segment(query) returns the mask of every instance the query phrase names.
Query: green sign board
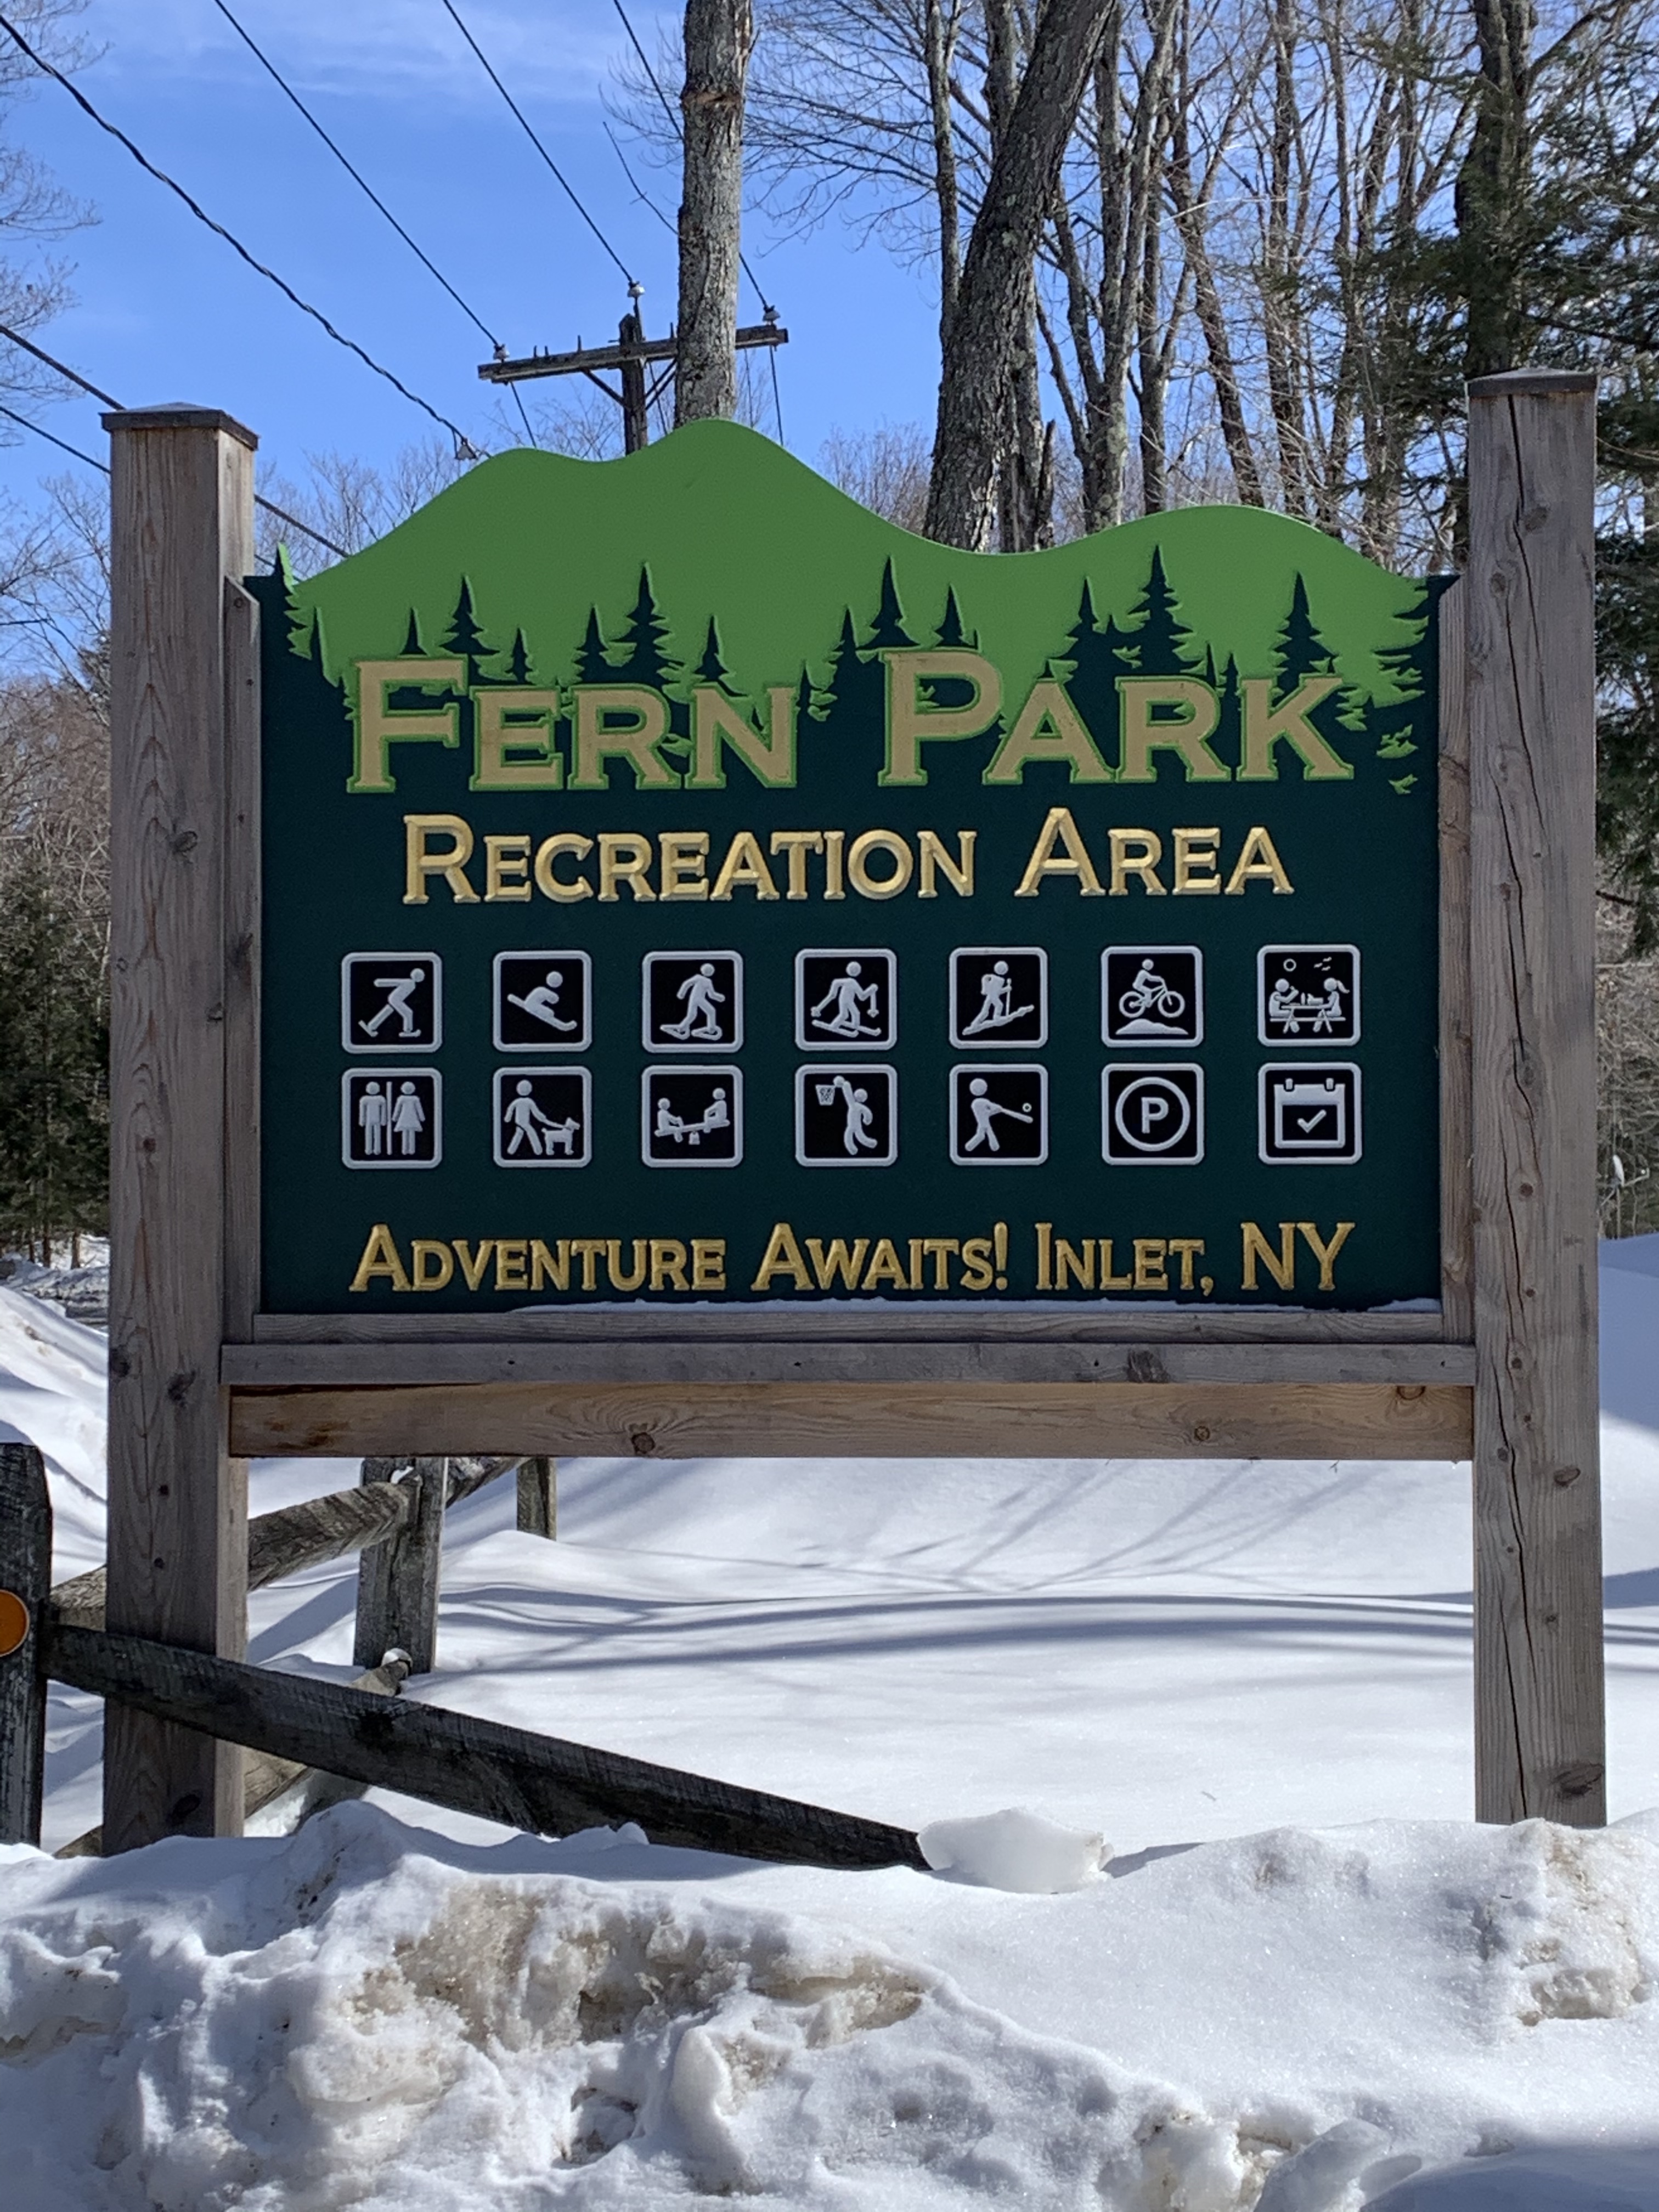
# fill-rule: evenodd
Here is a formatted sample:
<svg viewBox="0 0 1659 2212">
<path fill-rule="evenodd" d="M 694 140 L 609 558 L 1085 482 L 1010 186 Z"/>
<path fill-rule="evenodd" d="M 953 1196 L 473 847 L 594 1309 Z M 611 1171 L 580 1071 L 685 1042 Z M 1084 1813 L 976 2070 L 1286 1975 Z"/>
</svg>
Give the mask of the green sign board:
<svg viewBox="0 0 1659 2212">
<path fill-rule="evenodd" d="M 1167 1304 L 1370 1308 L 1438 1297 L 1436 716 L 1431 596 L 1304 526 L 1247 508 L 1185 510 L 1031 556 L 972 556 L 915 538 L 862 509 L 757 434 L 713 422 L 609 464 L 517 451 L 483 465 L 377 544 L 309 581 L 264 578 L 263 1303 L 273 1313 L 495 1310 L 609 1303 Z"/>
</svg>

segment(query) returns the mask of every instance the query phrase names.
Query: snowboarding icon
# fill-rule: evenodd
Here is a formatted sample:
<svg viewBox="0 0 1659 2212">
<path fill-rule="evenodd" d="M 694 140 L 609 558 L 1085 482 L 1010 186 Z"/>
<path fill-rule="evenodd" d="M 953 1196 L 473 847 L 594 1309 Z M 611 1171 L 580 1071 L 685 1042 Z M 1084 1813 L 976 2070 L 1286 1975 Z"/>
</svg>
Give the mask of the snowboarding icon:
<svg viewBox="0 0 1659 2212">
<path fill-rule="evenodd" d="M 441 1152 L 441 1077 L 434 1070 L 390 1070 L 376 1075 L 352 1069 L 342 1079 L 342 1156 L 344 1165 L 355 1168 L 428 1168 L 438 1164 Z"/>
<path fill-rule="evenodd" d="M 1047 1039 L 1047 954 L 1038 948 L 968 947 L 952 951 L 951 979 L 951 1036 L 956 1046 L 1040 1046 Z"/>
<path fill-rule="evenodd" d="M 742 1158 L 741 1075 L 734 1067 L 688 1069 L 647 1068 L 642 1078 L 642 1158 L 648 1166 L 727 1167 L 736 1165 Z"/>
<path fill-rule="evenodd" d="M 497 1069 L 495 1078 L 495 1158 L 497 1166 L 583 1166 L 591 1158 L 590 1079 L 587 1070 L 570 1067 L 527 1067 L 522 1066 Z"/>
<path fill-rule="evenodd" d="M 796 1161 L 809 1166 L 881 1167 L 891 1164 L 897 1155 L 896 1074 L 890 1066 L 820 1066 L 798 1068 L 796 1080 Z"/>
<path fill-rule="evenodd" d="M 1047 1158 L 1047 1072 L 1041 1066 L 967 1066 L 951 1070 L 951 1161 L 959 1165 L 1036 1164 Z"/>
<path fill-rule="evenodd" d="M 1258 1035 L 1262 1043 L 1353 1043 L 1360 1037 L 1359 951 L 1353 945 L 1264 946 L 1258 955 Z"/>
<path fill-rule="evenodd" d="M 896 1042 L 896 958 L 891 951 L 853 949 L 846 951 L 808 949 L 797 953 L 795 966 L 795 1023 L 797 1044 L 803 1051 L 855 1046 L 888 1048 Z"/>
<path fill-rule="evenodd" d="M 714 1045 L 734 1049 L 742 1043 L 742 961 L 738 954 L 713 953 L 647 954 L 644 964 L 644 1042 L 649 1050 L 696 1052 Z"/>
<path fill-rule="evenodd" d="M 365 1053 L 435 1049 L 441 1042 L 440 994 L 441 960 L 431 953 L 348 953 L 341 968 L 342 1044 L 349 1052 Z"/>
<path fill-rule="evenodd" d="M 573 951 L 499 952 L 495 957 L 493 990 L 495 1042 L 498 1050 L 577 1051 L 589 1043 L 592 996 L 591 961 L 587 953 Z"/>
<path fill-rule="evenodd" d="M 1104 1042 L 1114 1046 L 1200 1042 L 1203 1036 L 1202 952 L 1195 946 L 1108 946 L 1102 954 L 1102 1035 Z"/>
</svg>

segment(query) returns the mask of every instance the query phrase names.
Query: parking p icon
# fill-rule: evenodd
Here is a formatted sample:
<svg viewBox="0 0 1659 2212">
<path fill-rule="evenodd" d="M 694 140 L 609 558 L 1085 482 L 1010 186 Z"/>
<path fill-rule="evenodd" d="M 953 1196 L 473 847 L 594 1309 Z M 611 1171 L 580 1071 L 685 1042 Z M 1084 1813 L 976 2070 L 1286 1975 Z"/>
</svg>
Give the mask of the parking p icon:
<svg viewBox="0 0 1659 2212">
<path fill-rule="evenodd" d="M 1102 1097 L 1102 1156 L 1113 1165 L 1194 1165 L 1204 1158 L 1203 1073 L 1198 1064 L 1113 1064 L 1103 1070 Z"/>
</svg>

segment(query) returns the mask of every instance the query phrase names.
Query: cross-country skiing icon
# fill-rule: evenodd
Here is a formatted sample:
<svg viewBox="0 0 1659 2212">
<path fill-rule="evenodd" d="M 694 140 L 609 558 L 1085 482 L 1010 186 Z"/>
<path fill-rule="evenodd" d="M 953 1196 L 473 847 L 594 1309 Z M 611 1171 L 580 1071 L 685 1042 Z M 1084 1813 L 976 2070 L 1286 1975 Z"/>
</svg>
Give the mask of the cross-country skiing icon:
<svg viewBox="0 0 1659 2212">
<path fill-rule="evenodd" d="M 951 960 L 951 1039 L 957 1048 L 1031 1048 L 1047 1042 L 1047 953 L 1040 948 L 969 947 L 954 950 Z"/>
<path fill-rule="evenodd" d="M 1361 1158 L 1361 1075 L 1355 1063 L 1299 1063 L 1263 1066 L 1259 1075 L 1259 1157 L 1267 1164 L 1351 1164 Z"/>
<path fill-rule="evenodd" d="M 592 995 L 591 959 L 585 951 L 546 950 L 497 953 L 493 966 L 494 1041 L 498 1050 L 574 1052 L 586 1049 L 590 1041 Z"/>
<path fill-rule="evenodd" d="M 342 1158 L 346 1167 L 372 1169 L 424 1169 L 437 1166 L 441 1157 L 441 1077 L 431 1069 L 352 1069 L 342 1078 Z"/>
<path fill-rule="evenodd" d="M 401 952 L 346 954 L 341 964 L 342 1047 L 356 1054 L 390 1053 L 434 1050 L 441 1044 L 441 961 L 436 954 Z"/>
<path fill-rule="evenodd" d="M 1258 956 L 1258 1036 L 1263 1044 L 1352 1044 L 1360 1036 L 1360 954 L 1354 945 L 1271 945 L 1261 948 Z"/>
<path fill-rule="evenodd" d="M 803 1050 L 890 1048 L 896 1040 L 896 957 L 890 950 L 856 948 L 843 950 L 811 948 L 797 952 L 795 964 L 795 1028 L 797 1046 Z"/>
<path fill-rule="evenodd" d="M 1107 1163 L 1117 1165 L 1191 1166 L 1203 1160 L 1205 1145 L 1203 1070 L 1197 1065 L 1115 1062 L 1104 1068 L 1102 1081 L 1102 1153 Z"/>
<path fill-rule="evenodd" d="M 706 1068 L 650 1067 L 643 1072 L 641 1099 L 641 1152 L 646 1165 L 656 1167 L 730 1167 L 739 1164 L 743 1149 L 741 1073 L 733 1066 Z"/>
<path fill-rule="evenodd" d="M 1108 946 L 1102 953 L 1102 1036 L 1109 1045 L 1130 1048 L 1172 1043 L 1198 1044 L 1203 1037 L 1203 955 L 1198 947 L 1189 945 Z"/>
<path fill-rule="evenodd" d="M 496 1069 L 494 1080 L 495 1164 L 504 1167 L 582 1167 L 592 1157 L 591 1081 L 588 1070 L 567 1066 L 534 1067 L 521 1065 Z"/>
<path fill-rule="evenodd" d="M 1046 1070 L 1039 1065 L 957 1066 L 951 1075 L 951 1157 L 954 1164 L 965 1166 L 1028 1165 L 1041 1164 L 1048 1155 L 1048 1081 Z"/>
<path fill-rule="evenodd" d="M 885 1167 L 897 1158 L 897 1077 L 889 1066 L 805 1066 L 796 1070 L 795 1153 L 798 1163 L 809 1166 Z"/>
<path fill-rule="evenodd" d="M 645 957 L 643 983 L 643 1041 L 647 1049 L 659 1052 L 706 1053 L 711 1045 L 737 1050 L 743 1042 L 742 957 L 734 952 L 656 953 Z"/>
</svg>

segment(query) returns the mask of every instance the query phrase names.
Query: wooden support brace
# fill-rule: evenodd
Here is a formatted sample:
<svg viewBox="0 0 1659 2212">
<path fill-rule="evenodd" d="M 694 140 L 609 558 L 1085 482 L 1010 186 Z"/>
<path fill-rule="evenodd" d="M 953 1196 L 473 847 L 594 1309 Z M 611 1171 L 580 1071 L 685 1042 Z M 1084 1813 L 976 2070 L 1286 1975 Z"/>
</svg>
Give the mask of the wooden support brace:
<svg viewBox="0 0 1659 2212">
<path fill-rule="evenodd" d="M 365 1485 L 397 1481 L 414 1496 L 409 1516 L 390 1538 L 361 1554 L 354 1657 L 359 1668 L 374 1667 L 389 1650 L 407 1653 L 412 1674 L 429 1674 L 435 1665 L 437 1618 L 444 1515 L 449 1473 L 442 1458 L 416 1458 L 410 1462 L 371 1457 L 363 1462 Z"/>
<path fill-rule="evenodd" d="M 52 1515 L 42 1456 L 32 1445 L 0 1444 L 0 1844 L 40 1843 L 46 1704 L 45 1646 L 52 1553 Z"/>
<path fill-rule="evenodd" d="M 519 1531 L 549 1539 L 557 1538 L 557 1516 L 556 1458 L 536 1455 L 521 1462 L 517 1474 L 517 1527 Z"/>
</svg>

